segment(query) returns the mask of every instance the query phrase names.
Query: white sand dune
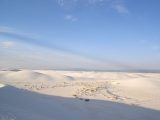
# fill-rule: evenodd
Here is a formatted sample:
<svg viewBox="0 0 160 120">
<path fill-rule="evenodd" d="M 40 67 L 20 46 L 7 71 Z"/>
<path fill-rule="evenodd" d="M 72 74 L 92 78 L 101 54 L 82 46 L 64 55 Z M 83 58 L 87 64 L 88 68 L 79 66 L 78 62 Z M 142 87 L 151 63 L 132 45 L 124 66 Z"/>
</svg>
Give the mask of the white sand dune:
<svg viewBox="0 0 160 120">
<path fill-rule="evenodd" d="M 23 70 L 19 71 L 0 71 L 0 120 L 54 120 L 76 120 L 89 120 L 91 119 L 96 120 L 107 120 L 105 119 L 114 120 L 160 120 L 160 74 L 156 73 L 137 73 L 95 72 L 66 71 L 38 70 Z"/>
<path fill-rule="evenodd" d="M 51 78 L 47 75 L 42 73 L 39 73 L 34 71 L 24 70 L 25 71 L 20 71 L 16 72 L 18 71 L 14 72 L 12 71 L 4 73 L 3 77 L 5 78 L 3 79 L 11 80 L 12 78 L 12 82 L 14 80 L 18 80 L 22 81 L 22 80 L 26 81 L 30 80 L 28 81 L 37 80 L 49 80 L 53 78 Z"/>
<path fill-rule="evenodd" d="M 4 87 L 5 85 L 4 84 L 0 84 L 0 88 Z"/>
</svg>

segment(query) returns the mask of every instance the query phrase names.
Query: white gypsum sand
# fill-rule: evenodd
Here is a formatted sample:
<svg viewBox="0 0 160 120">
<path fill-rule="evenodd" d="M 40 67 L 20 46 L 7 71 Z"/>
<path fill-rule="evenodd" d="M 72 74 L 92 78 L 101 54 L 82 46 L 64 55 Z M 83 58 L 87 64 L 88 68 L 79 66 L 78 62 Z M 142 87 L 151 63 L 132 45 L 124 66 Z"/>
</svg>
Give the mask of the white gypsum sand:
<svg viewBox="0 0 160 120">
<path fill-rule="evenodd" d="M 5 85 L 4 84 L 0 84 L 0 88 L 4 87 Z"/>
<path fill-rule="evenodd" d="M 92 119 L 98 120 L 96 119 L 104 120 L 108 119 L 113 120 L 137 119 L 146 120 L 146 119 L 159 120 L 160 116 L 160 75 L 159 73 L 135 73 L 113 72 L 96 72 L 74 71 L 64 71 L 42 70 L 21 70 L 17 71 L 1 71 L 0 74 L 0 92 L 0 119 L 4 118 L 7 120 L 7 116 L 15 120 L 19 119 L 28 120 L 28 119 L 49 120 L 55 119 L 62 120 L 66 117 L 69 119 L 83 119 L 87 120 Z M 38 115 L 45 111 L 46 114 Z M 59 114 L 64 114 L 64 118 Z M 55 113 L 57 115 L 52 115 L 51 113 Z M 37 108 L 33 108 L 35 104 Z M 27 116 L 28 114 L 32 114 L 31 116 Z M 72 115 L 72 111 L 74 115 Z M 31 108 L 27 107 L 30 106 Z"/>
</svg>

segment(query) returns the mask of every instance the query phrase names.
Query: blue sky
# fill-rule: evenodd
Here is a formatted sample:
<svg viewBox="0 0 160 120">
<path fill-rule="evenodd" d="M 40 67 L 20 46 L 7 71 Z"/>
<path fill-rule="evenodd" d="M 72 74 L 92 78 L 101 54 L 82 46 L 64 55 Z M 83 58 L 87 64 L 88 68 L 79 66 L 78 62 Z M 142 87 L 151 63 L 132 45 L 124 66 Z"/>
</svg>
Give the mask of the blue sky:
<svg viewBox="0 0 160 120">
<path fill-rule="evenodd" d="M 160 7 L 160 0 L 9 0 L 0 0 L 0 64 L 1 68 L 17 68 L 40 69 L 76 69 L 111 70 L 127 70 L 138 69 L 155 70 L 160 69 L 160 21 L 160 13 L 159 15 Z"/>
</svg>

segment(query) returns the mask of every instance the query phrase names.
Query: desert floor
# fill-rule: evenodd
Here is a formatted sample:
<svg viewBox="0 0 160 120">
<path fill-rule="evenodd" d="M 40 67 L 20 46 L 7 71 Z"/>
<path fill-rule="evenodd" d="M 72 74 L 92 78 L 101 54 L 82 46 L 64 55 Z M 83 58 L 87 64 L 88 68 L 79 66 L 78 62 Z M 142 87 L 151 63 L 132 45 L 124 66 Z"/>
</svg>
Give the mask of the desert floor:
<svg viewBox="0 0 160 120">
<path fill-rule="evenodd" d="M 160 73 L 138 73 L 116 72 L 97 72 L 75 71 L 66 71 L 44 70 L 12 70 L 10 71 L 0 71 L 0 120 L 76 120 L 119 120 L 160 120 Z"/>
</svg>

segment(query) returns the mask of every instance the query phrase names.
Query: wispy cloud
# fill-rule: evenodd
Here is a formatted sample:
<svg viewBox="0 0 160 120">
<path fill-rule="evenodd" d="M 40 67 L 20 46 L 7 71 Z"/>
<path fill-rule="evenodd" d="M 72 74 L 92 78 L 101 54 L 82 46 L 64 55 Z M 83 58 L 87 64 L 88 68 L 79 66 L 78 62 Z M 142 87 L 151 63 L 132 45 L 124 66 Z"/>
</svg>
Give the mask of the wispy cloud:
<svg viewBox="0 0 160 120">
<path fill-rule="evenodd" d="M 16 29 L 15 29 L 11 27 L 4 26 L 0 26 L 0 34 L 6 34 L 10 35 L 8 34 L 12 35 L 10 34 L 20 36 L 29 37 L 35 39 L 35 38 L 39 38 L 39 36 L 37 35 L 25 32 L 21 32 Z"/>
<path fill-rule="evenodd" d="M 1 26 L 0 27 L 0 35 L 7 36 L 8 37 L 13 41 L 18 41 L 22 42 L 29 43 L 37 44 L 40 40 L 40 36 L 36 34 L 26 32 L 22 32 L 16 29 L 11 27 Z M 8 46 L 6 45 L 9 44 L 8 45 L 11 43 L 7 43 L 8 44 L 5 43 L 4 45 Z"/>
<path fill-rule="evenodd" d="M 0 43 L 0 47 L 5 48 L 13 48 L 15 46 L 15 42 L 11 41 L 1 41 Z"/>
<path fill-rule="evenodd" d="M 57 0 L 59 5 L 60 6 L 65 9 L 71 9 L 73 8 L 78 4 L 76 3 L 80 0 Z"/>
<path fill-rule="evenodd" d="M 107 60 L 103 61 L 96 59 L 94 59 L 90 58 L 75 54 L 72 54 L 65 51 L 58 51 L 45 48 L 38 46 L 21 43 L 16 42 L 16 49 L 14 49 L 11 53 L 9 49 L 4 49 L 5 53 L 3 54 L 0 51 L 0 56 L 4 55 L 2 56 L 4 57 L 0 57 L 0 64 L 1 68 L 7 69 L 9 68 L 13 69 L 17 68 L 30 69 L 59 69 L 78 70 L 97 70 L 114 69 L 124 67 L 120 64 L 118 64 L 114 62 L 108 61 Z M 7 42 L 3 42 L 3 45 L 8 47 L 14 45 L 15 45 L 15 43 L 11 41 L 5 41 Z"/>
<path fill-rule="evenodd" d="M 0 26 L 0 34 L 5 33 L 13 33 L 14 31 L 14 29 L 6 26 Z"/>
<path fill-rule="evenodd" d="M 71 6 L 71 5 L 73 6 L 73 5 L 76 6 L 78 2 L 80 2 L 80 1 L 86 4 L 96 4 L 96 3 L 106 2 L 106 1 L 111 1 L 111 0 L 83 0 L 83 1 L 82 0 L 57 0 L 59 5 L 63 7 L 65 7 L 65 6 Z M 113 0 L 112 1 L 113 1 Z"/>
<path fill-rule="evenodd" d="M 88 0 L 89 5 L 90 4 L 94 4 L 104 2 L 109 0 Z"/>
<path fill-rule="evenodd" d="M 74 22 L 78 21 L 78 18 L 72 15 L 69 14 L 65 16 L 65 20 L 71 21 Z"/>
<path fill-rule="evenodd" d="M 4 56 L 2 57 L 0 57 L 0 64 L 1 68 L 19 68 L 38 69 L 71 69 L 85 69 L 96 70 L 109 69 L 114 68 L 112 69 L 121 68 L 121 66 L 117 64 L 110 62 L 107 63 L 106 60 L 104 62 L 81 55 L 72 53 L 70 51 L 58 49 L 58 50 L 53 48 L 53 46 L 52 45 L 52 49 L 47 49 L 49 48 L 44 46 L 47 46 L 43 44 L 43 46 L 38 44 L 39 43 L 33 44 L 26 44 L 23 42 L 9 40 L 3 41 L 0 41 L 0 51 L 3 50 L 0 53 L 0 56 Z M 13 29 L 9 28 L 3 28 L 3 32 L 8 32 Z M 9 48 L 14 48 L 10 50 Z M 70 19 L 69 15 L 68 18 Z"/>
<path fill-rule="evenodd" d="M 80 0 L 58 0 L 59 7 L 60 6 L 63 8 L 71 9 L 76 8 L 76 6 L 80 5 L 84 6 L 82 5 L 86 6 L 86 5 L 90 6 L 94 5 L 92 6 L 101 5 L 105 5 L 105 6 L 110 8 L 114 10 L 120 14 L 127 14 L 129 13 L 129 9 L 127 7 L 124 2 L 126 1 L 124 0 L 82 0 L 84 1 Z M 78 3 L 80 2 L 81 4 Z"/>
<path fill-rule="evenodd" d="M 114 9 L 119 13 L 122 14 L 128 14 L 129 12 L 129 11 L 125 5 L 121 3 L 115 3 L 117 4 L 113 4 L 112 7 Z"/>
</svg>

